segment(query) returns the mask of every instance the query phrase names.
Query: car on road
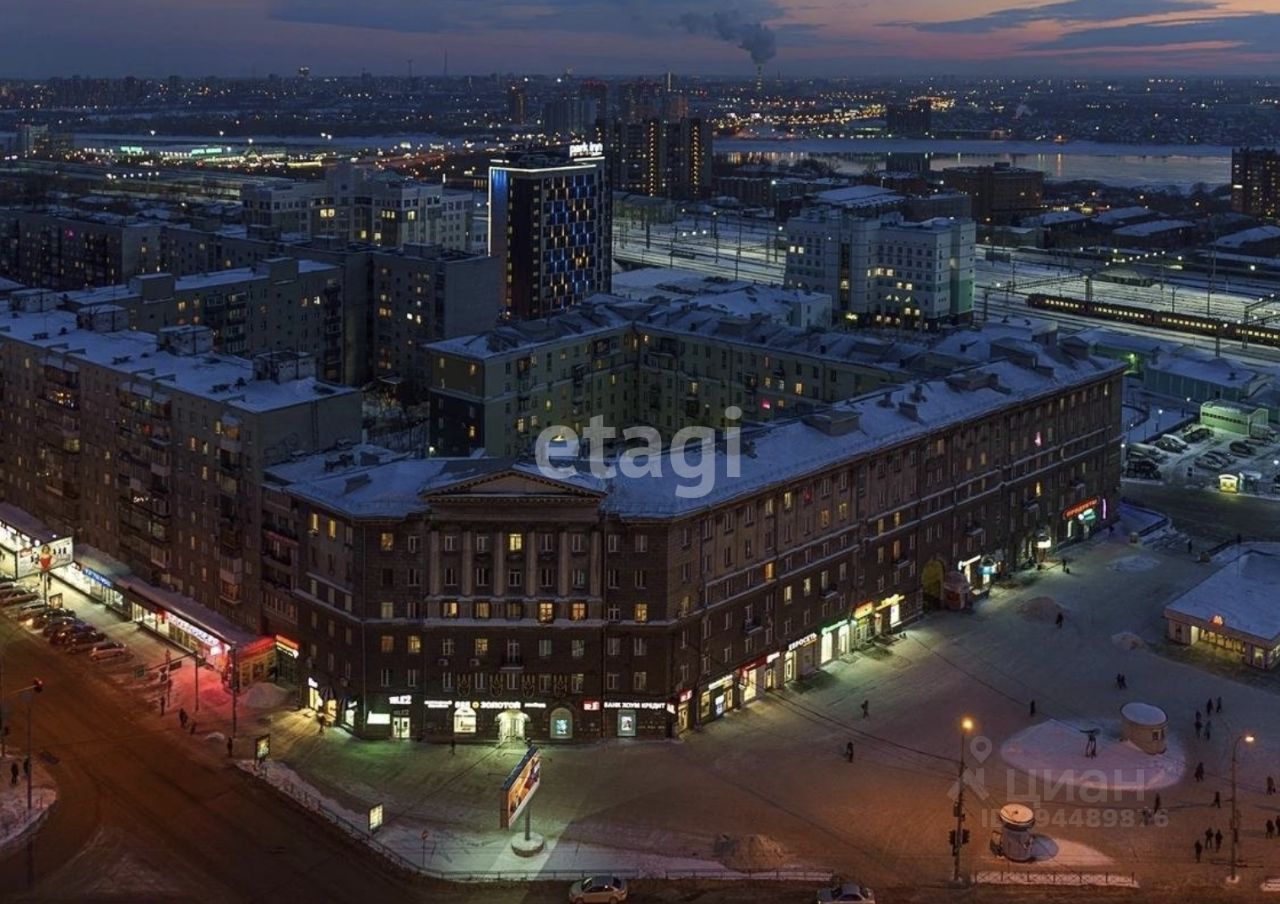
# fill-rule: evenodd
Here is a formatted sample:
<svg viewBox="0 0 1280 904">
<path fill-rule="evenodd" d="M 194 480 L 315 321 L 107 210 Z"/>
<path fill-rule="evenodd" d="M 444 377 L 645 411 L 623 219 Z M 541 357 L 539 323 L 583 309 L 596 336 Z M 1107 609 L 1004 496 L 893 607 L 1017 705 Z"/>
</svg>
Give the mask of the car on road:
<svg viewBox="0 0 1280 904">
<path fill-rule="evenodd" d="M 616 876 L 598 875 L 585 877 L 571 885 L 569 891 L 569 901 L 573 904 L 617 904 L 628 900 L 627 880 Z"/>
<path fill-rule="evenodd" d="M 126 656 L 128 652 L 124 643 L 117 641 L 105 641 L 94 645 L 90 652 L 90 659 L 96 662 L 114 659 Z"/>
<path fill-rule="evenodd" d="M 103 632 L 96 630 L 82 633 L 75 633 L 67 643 L 68 648 L 67 652 L 72 653 L 84 652 L 89 650 L 102 641 L 106 640 L 106 636 Z"/>
<path fill-rule="evenodd" d="M 865 904 L 874 904 L 875 898 L 873 891 L 869 888 L 854 882 L 845 882 L 838 885 L 818 890 L 816 897 L 817 904 L 838 904 L 838 902 L 865 902 Z"/>
</svg>

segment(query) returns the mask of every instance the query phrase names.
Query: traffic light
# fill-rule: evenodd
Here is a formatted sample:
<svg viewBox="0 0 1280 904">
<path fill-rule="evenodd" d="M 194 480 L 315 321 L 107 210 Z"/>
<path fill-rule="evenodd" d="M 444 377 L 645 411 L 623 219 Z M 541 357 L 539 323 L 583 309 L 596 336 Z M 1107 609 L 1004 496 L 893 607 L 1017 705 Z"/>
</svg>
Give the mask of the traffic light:
<svg viewBox="0 0 1280 904">
<path fill-rule="evenodd" d="M 32 690 L 38 693 L 43 691 L 43 683 L 41 679 L 37 678 L 33 678 Z"/>
<path fill-rule="evenodd" d="M 967 829 L 963 829 L 961 835 L 961 845 L 967 845 L 970 840 L 970 830 Z"/>
<path fill-rule="evenodd" d="M 949 843 L 953 850 L 956 846 L 956 830 L 949 830 Z"/>
</svg>

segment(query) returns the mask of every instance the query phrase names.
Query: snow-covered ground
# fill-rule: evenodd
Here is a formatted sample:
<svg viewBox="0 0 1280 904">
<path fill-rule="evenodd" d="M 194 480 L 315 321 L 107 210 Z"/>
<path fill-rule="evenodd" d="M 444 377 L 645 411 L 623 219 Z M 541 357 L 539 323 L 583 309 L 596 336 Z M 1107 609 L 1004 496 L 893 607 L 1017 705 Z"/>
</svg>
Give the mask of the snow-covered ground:
<svg viewBox="0 0 1280 904">
<path fill-rule="evenodd" d="M 21 758 L 8 756 L 0 760 L 0 775 L 4 776 L 5 784 L 0 790 L 0 849 L 16 841 L 35 828 L 44 818 L 57 800 L 57 792 L 52 782 L 45 777 L 39 767 L 33 777 L 32 809 L 28 810 L 25 777 L 20 772 L 17 785 L 9 784 L 12 763 L 21 764 Z"/>
</svg>

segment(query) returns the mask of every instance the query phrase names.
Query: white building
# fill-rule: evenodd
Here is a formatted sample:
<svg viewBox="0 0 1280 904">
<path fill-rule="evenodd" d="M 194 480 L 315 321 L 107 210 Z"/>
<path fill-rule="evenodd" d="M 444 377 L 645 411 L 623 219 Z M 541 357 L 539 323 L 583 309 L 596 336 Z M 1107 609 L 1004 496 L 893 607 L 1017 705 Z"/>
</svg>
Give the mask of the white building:
<svg viewBox="0 0 1280 904">
<path fill-rule="evenodd" d="M 816 208 L 788 221 L 788 251 L 785 286 L 828 294 L 834 299 L 835 315 L 867 325 L 925 327 L 942 322 L 965 322 L 971 319 L 973 301 L 975 224 L 970 220 L 938 218 L 920 222 L 905 222 L 897 214 L 875 219 L 860 217 L 832 208 Z"/>
</svg>

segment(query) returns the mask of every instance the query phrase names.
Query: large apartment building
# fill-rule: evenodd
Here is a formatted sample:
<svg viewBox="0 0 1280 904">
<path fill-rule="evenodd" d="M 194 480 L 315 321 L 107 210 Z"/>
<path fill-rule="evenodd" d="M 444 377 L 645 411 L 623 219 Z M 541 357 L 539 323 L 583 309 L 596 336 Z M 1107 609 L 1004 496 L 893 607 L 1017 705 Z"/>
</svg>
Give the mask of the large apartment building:
<svg viewBox="0 0 1280 904">
<path fill-rule="evenodd" d="M 435 343 L 427 349 L 431 369 L 431 430 L 434 446 L 445 454 L 466 454 L 481 447 L 492 456 L 527 454 L 541 429 L 559 423 L 580 431 L 595 415 L 612 424 L 648 423 L 667 435 L 683 427 L 705 424 L 725 426 L 723 412 L 736 405 L 750 422 L 785 418 L 905 378 L 901 348 L 892 340 L 860 334 L 817 331 L 786 326 L 763 314 L 740 318 L 693 302 L 640 302 L 601 295 L 570 313 L 540 321 L 504 325 L 488 332 Z"/>
<path fill-rule="evenodd" d="M 809 673 L 876 635 L 894 632 L 937 600 L 961 601 L 1003 571 L 1023 564 L 1114 519 L 1119 492 L 1122 364 L 1090 358 L 1081 344 L 1066 341 L 1060 348 L 1023 348 L 1010 357 L 936 379 L 883 389 L 736 437 L 726 433 L 694 460 L 673 449 L 637 467 L 593 472 L 583 460 L 403 459 L 363 449 L 271 468 L 274 528 L 264 528 L 278 551 L 274 591 L 293 606 L 299 669 L 308 704 L 361 736 L 442 739 L 666 737 L 713 720 Z"/>
<path fill-rule="evenodd" d="M 1232 158 L 1231 198 L 1233 211 L 1249 216 L 1272 221 L 1280 220 L 1280 149 L 1243 147 L 1233 149 Z"/>
<path fill-rule="evenodd" d="M 164 328 L 156 335 L 128 329 L 129 315 L 123 307 L 101 304 L 77 313 L 53 309 L 49 296 L 29 296 L 0 322 L 0 389 L 6 402 L 0 412 L 0 496 L 61 535 L 100 551 L 128 568 L 138 618 L 145 620 L 185 602 L 255 633 L 262 625 L 258 579 L 262 471 L 270 465 L 359 438 L 361 423 L 360 394 L 354 390 L 316 380 L 314 359 L 292 352 L 269 352 L 250 360 L 214 352 L 212 330 L 192 324 Z"/>
<path fill-rule="evenodd" d="M 126 284 L 61 295 L 61 305 L 72 311 L 90 311 L 103 304 L 123 307 L 128 313 L 128 328 L 157 334 L 167 326 L 202 325 L 212 330 L 214 348 L 226 354 L 248 357 L 267 351 L 289 351 L 307 354 L 315 360 L 321 378 L 337 382 L 343 381 L 344 324 L 343 319 L 343 270 L 332 264 L 286 257 L 260 259 L 253 266 L 185 276 L 162 273 L 133 276 Z"/>
<path fill-rule="evenodd" d="M 72 211 L 36 211 L 0 208 L 0 274 L 29 286 L 65 291 L 120 284 L 135 275 L 160 271 L 162 258 L 162 224 L 110 214 L 84 214 Z"/>
<path fill-rule="evenodd" d="M 608 153 L 612 190 L 675 199 L 698 199 L 708 196 L 712 187 L 713 138 L 710 123 L 703 119 L 686 117 L 675 121 L 652 119 L 636 122 L 617 120 L 610 123 L 608 131 Z"/>
<path fill-rule="evenodd" d="M 969 220 L 940 217 L 921 222 L 904 222 L 899 216 L 867 217 L 833 207 L 816 207 L 788 221 L 785 286 L 831 294 L 836 315 L 859 325 L 932 329 L 942 324 L 968 322 L 973 316 L 975 224 Z"/>
<path fill-rule="evenodd" d="M 611 242 L 611 198 L 606 161 L 598 145 L 573 145 L 564 153 L 549 151 L 519 154 L 494 162 L 489 169 L 490 254 L 502 261 L 505 315 L 513 319 L 537 319 L 568 310 L 596 292 L 608 291 L 612 273 Z"/>
</svg>

